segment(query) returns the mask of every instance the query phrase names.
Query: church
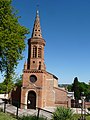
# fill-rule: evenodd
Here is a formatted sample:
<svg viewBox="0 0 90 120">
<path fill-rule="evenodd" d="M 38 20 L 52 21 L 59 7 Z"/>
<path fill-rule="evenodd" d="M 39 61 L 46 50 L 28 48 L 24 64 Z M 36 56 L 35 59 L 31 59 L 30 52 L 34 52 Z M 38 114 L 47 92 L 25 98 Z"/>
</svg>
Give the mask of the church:
<svg viewBox="0 0 90 120">
<path fill-rule="evenodd" d="M 45 43 L 46 43 L 42 36 L 41 28 L 40 23 L 39 11 L 37 9 L 33 28 L 32 33 L 32 35 L 30 39 L 28 39 L 28 57 L 27 62 L 25 62 L 24 66 L 23 75 L 23 79 L 21 91 L 21 108 L 30 109 L 42 108 L 49 107 L 54 107 L 61 106 L 68 107 L 68 101 L 67 92 L 66 90 L 59 87 L 58 86 L 58 78 L 50 72 L 46 71 L 46 67 L 44 61 L 44 51 Z"/>
</svg>

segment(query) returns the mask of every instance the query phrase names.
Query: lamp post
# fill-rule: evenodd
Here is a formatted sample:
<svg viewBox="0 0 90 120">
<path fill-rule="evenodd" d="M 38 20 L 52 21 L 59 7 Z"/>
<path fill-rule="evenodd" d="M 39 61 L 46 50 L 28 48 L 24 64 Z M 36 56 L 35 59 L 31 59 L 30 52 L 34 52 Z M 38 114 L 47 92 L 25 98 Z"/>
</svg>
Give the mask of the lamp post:
<svg viewBox="0 0 90 120">
<path fill-rule="evenodd" d="M 86 120 L 85 115 L 85 99 L 86 97 L 82 95 L 81 98 L 82 103 L 81 106 L 81 116 L 80 120 Z"/>
<path fill-rule="evenodd" d="M 81 97 L 82 103 L 82 114 L 81 118 L 83 119 L 80 120 L 86 120 L 85 117 L 85 96 L 83 96 Z"/>
</svg>

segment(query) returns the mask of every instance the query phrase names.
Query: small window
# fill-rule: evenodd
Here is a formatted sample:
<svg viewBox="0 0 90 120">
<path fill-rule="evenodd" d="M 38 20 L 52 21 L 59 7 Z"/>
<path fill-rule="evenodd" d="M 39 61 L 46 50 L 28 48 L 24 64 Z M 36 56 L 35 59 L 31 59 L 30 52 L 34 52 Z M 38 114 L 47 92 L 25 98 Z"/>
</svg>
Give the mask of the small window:
<svg viewBox="0 0 90 120">
<path fill-rule="evenodd" d="M 37 29 L 34 30 L 37 31 Z"/>
</svg>

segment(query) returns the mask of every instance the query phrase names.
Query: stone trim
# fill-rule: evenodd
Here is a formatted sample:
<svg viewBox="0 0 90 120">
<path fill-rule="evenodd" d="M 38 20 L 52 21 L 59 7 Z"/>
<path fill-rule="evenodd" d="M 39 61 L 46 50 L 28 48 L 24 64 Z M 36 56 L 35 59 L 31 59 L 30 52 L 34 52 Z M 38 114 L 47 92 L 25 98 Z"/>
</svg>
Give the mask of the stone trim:
<svg viewBox="0 0 90 120">
<path fill-rule="evenodd" d="M 43 71 L 39 70 L 25 70 L 22 72 L 27 73 L 43 73 Z"/>
</svg>

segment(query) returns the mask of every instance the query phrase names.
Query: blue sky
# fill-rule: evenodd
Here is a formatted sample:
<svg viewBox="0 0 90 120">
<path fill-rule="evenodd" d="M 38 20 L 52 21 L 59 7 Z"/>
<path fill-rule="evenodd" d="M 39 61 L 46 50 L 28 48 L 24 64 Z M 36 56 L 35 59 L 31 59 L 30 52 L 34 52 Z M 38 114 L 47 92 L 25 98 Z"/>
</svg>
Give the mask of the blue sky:
<svg viewBox="0 0 90 120">
<path fill-rule="evenodd" d="M 40 19 L 41 27 L 42 31 L 42 35 L 46 42 L 45 51 L 45 62 L 47 70 L 48 71 L 54 74 L 59 78 L 59 82 L 60 84 L 65 83 L 72 83 L 74 78 L 74 77 L 78 77 L 79 81 L 88 83 L 90 79 L 90 0 L 13 0 L 12 6 L 19 11 L 18 15 L 22 16 L 19 20 L 20 24 L 25 26 L 25 27 L 29 28 L 30 32 L 30 33 L 27 37 L 26 42 L 27 44 L 27 39 L 31 37 L 32 30 L 35 18 L 37 5 L 39 5 Z M 19 75 L 22 71 L 25 60 L 27 60 L 27 56 L 28 52 L 27 50 L 28 46 L 26 44 L 26 49 L 24 53 L 24 57 L 26 57 L 21 61 L 20 61 L 18 66 L 17 68 L 17 72 Z"/>
</svg>

